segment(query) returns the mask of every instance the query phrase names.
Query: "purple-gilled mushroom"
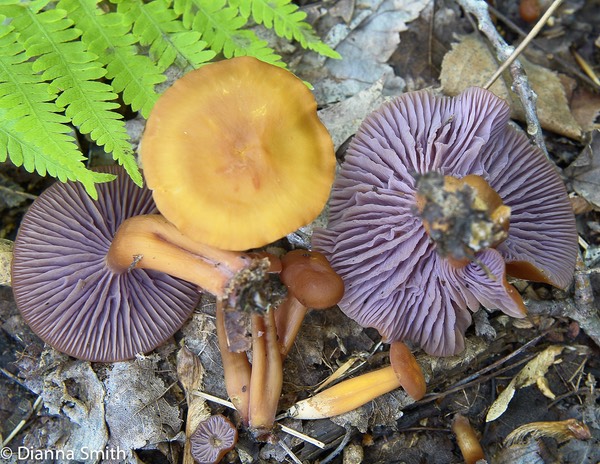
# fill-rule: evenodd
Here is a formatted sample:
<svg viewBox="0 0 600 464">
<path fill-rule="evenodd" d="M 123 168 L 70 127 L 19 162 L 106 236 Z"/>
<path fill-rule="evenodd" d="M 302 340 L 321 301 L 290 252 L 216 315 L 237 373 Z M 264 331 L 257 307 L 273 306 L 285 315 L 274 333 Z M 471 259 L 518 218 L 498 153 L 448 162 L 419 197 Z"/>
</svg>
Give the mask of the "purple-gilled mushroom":
<svg viewBox="0 0 600 464">
<path fill-rule="evenodd" d="M 472 87 L 455 98 L 438 97 L 424 91 L 408 93 L 383 106 L 366 119 L 351 143 L 333 188 L 328 228 L 315 231 L 312 245 L 327 256 L 332 266 L 344 279 L 346 292 L 339 305 L 346 314 L 363 326 L 376 328 L 387 342 L 413 341 L 431 355 L 455 355 L 464 349 L 464 333 L 471 322 L 471 313 L 483 305 L 489 309 L 499 309 L 512 317 L 524 317 L 525 307 L 519 294 L 507 281 L 507 275 L 566 288 L 572 280 L 577 250 L 577 238 L 574 217 L 564 186 L 557 172 L 541 151 L 531 145 L 525 136 L 509 124 L 509 105 L 488 91 Z"/>
<path fill-rule="evenodd" d="M 217 414 L 201 422 L 194 433 L 190 436 L 191 448 L 191 453 L 196 462 L 200 464 L 217 464 L 224 456 L 228 452 L 234 447 L 237 442 L 238 435 L 235 426 L 226 418 L 223 415 Z"/>
<path fill-rule="evenodd" d="M 98 185 L 98 201 L 92 200 L 78 183 L 57 183 L 45 191 L 32 205 L 23 220 L 15 243 L 12 270 L 12 284 L 16 302 L 25 321 L 40 338 L 58 350 L 78 358 L 94 361 L 116 361 L 132 358 L 138 353 L 146 353 L 169 339 L 189 317 L 199 300 L 197 286 L 163 273 L 150 270 L 134 270 L 130 272 L 115 272 L 107 265 L 106 257 L 117 229 L 124 220 L 136 215 L 156 213 L 150 190 L 137 187 L 121 168 L 108 168 L 108 172 L 119 175 L 115 181 Z"/>
</svg>

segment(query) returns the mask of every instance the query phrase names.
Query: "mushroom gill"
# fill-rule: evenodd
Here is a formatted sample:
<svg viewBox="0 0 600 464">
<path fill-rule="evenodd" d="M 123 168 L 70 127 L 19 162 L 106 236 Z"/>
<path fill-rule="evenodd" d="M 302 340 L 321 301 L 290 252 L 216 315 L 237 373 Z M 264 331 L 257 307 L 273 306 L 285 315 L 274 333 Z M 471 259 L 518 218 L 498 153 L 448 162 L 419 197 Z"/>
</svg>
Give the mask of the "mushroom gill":
<svg viewBox="0 0 600 464">
<path fill-rule="evenodd" d="M 508 105 L 490 92 L 479 88 L 471 88 L 454 98 L 435 96 L 425 91 L 407 93 L 384 105 L 365 120 L 351 143 L 333 188 L 328 227 L 316 231 L 313 237 L 313 248 L 324 253 L 345 283 L 346 292 L 339 306 L 345 313 L 363 326 L 377 328 L 387 342 L 414 341 L 430 354 L 453 355 L 464 349 L 464 333 L 471 322 L 471 313 L 483 305 L 489 309 L 499 309 L 514 317 L 523 317 L 525 308 L 520 295 L 507 281 L 507 275 L 548 283 L 561 288 L 568 287 L 574 271 L 577 243 L 574 216 L 563 184 L 555 168 L 540 150 L 531 145 L 525 135 L 510 125 Z M 468 249 L 461 263 L 441 251 L 440 242 L 430 235 L 431 218 L 424 218 L 422 177 L 451 177 L 458 181 L 469 176 L 478 176 L 496 193 L 505 209 L 487 214 L 498 224 L 489 245 Z M 483 194 L 493 205 L 492 195 Z M 508 236 L 502 236 L 502 229 L 508 230 Z"/>
<path fill-rule="evenodd" d="M 133 358 L 138 353 L 146 353 L 170 338 L 190 316 L 199 299 L 199 294 L 195 285 L 154 270 L 136 270 L 132 272 L 114 272 L 108 264 L 106 258 L 114 236 L 121 223 L 134 216 L 157 212 L 150 190 L 137 187 L 123 169 L 114 167 L 104 170 L 118 175 L 115 181 L 98 185 L 98 201 L 92 200 L 78 183 L 56 183 L 40 195 L 32 205 L 22 221 L 15 244 L 12 277 L 15 299 L 24 319 L 34 332 L 47 343 L 60 351 L 81 359 L 109 362 Z"/>
</svg>

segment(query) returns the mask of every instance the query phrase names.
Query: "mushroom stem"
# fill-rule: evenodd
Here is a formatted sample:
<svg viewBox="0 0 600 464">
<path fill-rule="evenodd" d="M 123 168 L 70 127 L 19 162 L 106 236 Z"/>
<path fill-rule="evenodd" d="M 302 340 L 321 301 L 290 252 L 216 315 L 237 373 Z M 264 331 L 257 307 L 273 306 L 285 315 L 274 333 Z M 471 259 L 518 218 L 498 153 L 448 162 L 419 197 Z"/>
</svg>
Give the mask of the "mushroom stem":
<svg viewBox="0 0 600 464">
<path fill-rule="evenodd" d="M 460 414 L 456 414 L 452 424 L 452 430 L 454 433 L 465 462 L 465 464 L 474 464 L 485 459 L 485 455 L 475 431 L 471 425 L 468 419 Z"/>
<path fill-rule="evenodd" d="M 261 439 L 270 433 L 274 423 L 282 388 L 283 379 L 282 360 L 277 339 L 277 334 L 274 314 L 274 310 L 270 307 L 264 315 L 252 313 L 252 347 L 253 351 L 252 372 L 250 386 L 249 425 L 256 438 Z"/>
<path fill-rule="evenodd" d="M 225 296 L 229 282 L 240 271 L 248 267 L 252 262 L 252 258 L 242 253 L 222 250 L 193 241 L 183 234 L 161 215 L 143 215 L 130 218 L 123 222 L 117 231 L 106 257 L 107 266 L 115 273 L 124 273 L 134 268 L 157 270 L 193 283 L 218 297 Z"/>
<path fill-rule="evenodd" d="M 321 392 L 314 396 L 301 401 L 292 406 L 288 412 L 291 417 L 302 420 L 313 419 L 322 419 L 331 417 L 351 411 L 386 393 L 391 392 L 401 385 L 392 367 L 388 366 L 341 382 Z"/>
<path fill-rule="evenodd" d="M 308 309 L 296 298 L 289 292 L 287 296 L 277 308 L 275 312 L 275 319 L 281 355 L 284 359 L 286 357 L 294 343 Z"/>
<path fill-rule="evenodd" d="M 294 405 L 289 411 L 290 416 L 299 419 L 318 419 L 332 417 L 352 410 L 363 405 L 372 400 L 401 386 L 416 401 L 420 400 L 426 393 L 426 385 L 422 370 L 408 347 L 403 342 L 396 342 L 391 345 L 390 352 L 390 366 L 344 381 Z"/>
<path fill-rule="evenodd" d="M 244 424 L 248 426 L 249 412 L 250 387 L 251 373 L 251 366 L 249 361 L 245 352 L 238 353 L 230 351 L 228 344 L 224 320 L 224 305 L 222 301 L 217 298 L 216 307 L 216 325 L 218 341 L 222 360 L 226 390 L 231 401 L 240 415 Z"/>
</svg>

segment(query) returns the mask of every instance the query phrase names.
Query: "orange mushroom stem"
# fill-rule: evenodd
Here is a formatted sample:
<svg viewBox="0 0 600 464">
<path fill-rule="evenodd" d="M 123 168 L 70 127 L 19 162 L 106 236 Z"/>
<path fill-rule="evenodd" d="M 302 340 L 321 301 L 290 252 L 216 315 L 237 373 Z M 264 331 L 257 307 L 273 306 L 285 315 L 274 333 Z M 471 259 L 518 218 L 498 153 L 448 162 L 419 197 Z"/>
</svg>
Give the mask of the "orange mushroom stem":
<svg viewBox="0 0 600 464">
<path fill-rule="evenodd" d="M 245 352 L 232 352 L 229 348 L 227 340 L 224 317 L 224 305 L 222 301 L 217 300 L 216 307 L 216 325 L 219 347 L 221 355 L 226 389 L 229 397 L 241 417 L 243 424 L 248 425 L 249 417 L 250 385 L 251 377 L 251 365 Z"/>
<path fill-rule="evenodd" d="M 324 255 L 318 252 L 298 249 L 288 253 L 281 258 L 282 268 L 280 276 L 281 281 L 288 289 L 288 296 L 284 299 L 275 312 L 275 317 L 281 353 L 285 358 L 292 347 L 308 309 L 324 309 L 336 305 L 342 297 L 344 292 L 344 284 L 342 279 L 333 269 Z"/>
<path fill-rule="evenodd" d="M 220 298 L 226 297 L 235 281 L 234 277 L 243 271 L 256 268 L 258 272 L 266 272 L 265 266 L 260 266 L 261 258 L 254 258 L 246 253 L 222 250 L 191 240 L 161 215 L 143 215 L 130 218 L 122 223 L 116 233 L 107 255 L 106 260 L 108 267 L 115 272 L 122 273 L 138 268 L 160 271 L 196 284 L 202 289 Z"/>
<path fill-rule="evenodd" d="M 474 464 L 481 460 L 485 460 L 485 455 L 475 431 L 471 425 L 468 419 L 460 414 L 456 414 L 452 424 L 452 431 L 454 432 L 458 444 L 464 459 L 465 464 Z"/>
<path fill-rule="evenodd" d="M 279 335 L 279 344 L 281 356 L 285 358 L 293 345 L 305 317 L 309 309 L 289 293 L 277 308 L 275 312 L 275 316 L 277 331 Z"/>
<path fill-rule="evenodd" d="M 311 397 L 296 403 L 287 413 L 292 417 L 303 420 L 328 418 L 351 411 L 382 395 L 390 392 L 402 386 L 411 397 L 416 401 L 422 398 L 426 391 L 426 383 L 420 366 L 406 345 L 400 342 L 396 342 L 391 345 L 390 358 L 392 365 L 346 380 Z"/>
<path fill-rule="evenodd" d="M 279 351 L 275 321 L 273 308 L 269 308 L 264 315 L 256 313 L 252 314 L 252 353 L 253 359 L 250 383 L 249 416 L 249 426 L 251 431 L 258 440 L 268 440 L 274 424 L 283 383 L 282 357 Z"/>
</svg>

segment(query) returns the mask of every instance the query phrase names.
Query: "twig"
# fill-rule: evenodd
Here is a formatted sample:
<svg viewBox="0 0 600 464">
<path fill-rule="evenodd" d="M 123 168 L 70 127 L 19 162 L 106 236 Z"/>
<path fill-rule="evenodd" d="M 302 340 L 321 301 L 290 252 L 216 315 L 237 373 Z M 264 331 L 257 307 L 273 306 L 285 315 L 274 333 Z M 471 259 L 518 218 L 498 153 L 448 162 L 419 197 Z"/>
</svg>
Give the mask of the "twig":
<svg viewBox="0 0 600 464">
<path fill-rule="evenodd" d="M 341 453 L 351 439 L 352 433 L 352 428 L 347 428 L 344 436 L 342 440 L 338 446 L 325 458 L 319 463 L 323 464 L 327 464 L 330 462 Z"/>
<path fill-rule="evenodd" d="M 590 273 L 586 268 L 580 254 L 578 257 L 574 281 L 574 298 L 560 301 L 527 301 L 526 304 L 530 312 L 534 314 L 542 314 L 550 316 L 560 316 L 567 317 L 577 322 L 583 331 L 600 347 L 600 318 L 594 304 L 594 297 L 590 279 Z"/>
<path fill-rule="evenodd" d="M 520 44 L 503 63 L 483 87 L 484 89 L 488 89 L 497 79 L 514 61 L 522 52 L 537 35 L 545 25 L 550 17 L 563 1 L 561 0 L 555 0 L 552 4 Z"/>
<path fill-rule="evenodd" d="M 537 42 L 532 42 L 531 45 L 546 54 L 549 60 L 557 63 L 564 73 L 577 77 L 592 87 L 595 87 L 595 82 L 586 74 L 573 66 L 572 62 L 568 62 L 555 53 L 555 51 Z M 501 21 L 508 29 L 522 37 L 526 37 L 527 33 L 502 13 L 491 5 L 488 5 L 488 9 L 492 13 L 494 17 Z"/>
<path fill-rule="evenodd" d="M 504 367 L 488 375 L 479 377 L 465 383 L 460 383 L 442 392 L 427 395 L 422 399 L 410 405 L 412 406 L 418 406 L 435 401 L 440 398 L 442 398 L 454 393 L 482 383 L 505 372 L 513 369 L 529 361 L 538 356 L 538 353 L 534 353 L 523 358 L 510 365 Z"/>
<path fill-rule="evenodd" d="M 536 114 L 536 102 L 537 96 L 531 89 L 526 75 L 521 64 L 518 60 L 515 60 L 509 67 L 511 76 L 513 80 L 512 88 L 519 97 L 522 104 L 527 125 L 527 132 L 532 138 L 534 142 L 542 151 L 547 157 L 548 154 L 543 137 L 541 126 Z M 508 59 L 513 52 L 514 48 L 508 45 L 499 34 L 490 17 L 487 4 L 484 0 L 457 0 L 457 3 L 467 12 L 472 14 L 477 18 L 479 30 L 485 35 L 495 50 L 498 58 L 502 62 Z"/>
<path fill-rule="evenodd" d="M 37 196 L 24 192 L 12 189 L 4 186 L 0 186 L 0 192 L 6 192 L 6 193 L 11 195 L 20 196 L 26 199 L 33 200 L 37 199 Z"/>
<path fill-rule="evenodd" d="M 288 455 L 296 464 L 302 464 L 302 462 L 292 451 L 283 440 L 278 440 L 279 445 Z"/>
<path fill-rule="evenodd" d="M 9 444 L 12 440 L 23 428 L 34 413 L 38 411 L 41 407 L 42 403 L 42 398 L 43 397 L 39 396 L 34 403 L 32 409 L 23 420 L 20 421 L 17 425 L 1 444 L 3 448 Z"/>
<path fill-rule="evenodd" d="M 539 342 L 545 335 L 546 337 L 547 332 L 544 332 L 518 348 L 510 353 L 506 356 L 483 368 L 477 372 L 455 383 L 455 387 L 457 387 L 466 384 L 475 379 L 482 376 L 487 373 L 504 364 L 513 358 L 522 353 Z"/>
</svg>

